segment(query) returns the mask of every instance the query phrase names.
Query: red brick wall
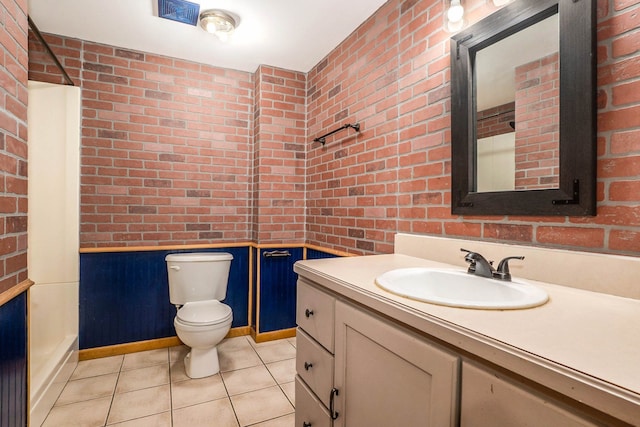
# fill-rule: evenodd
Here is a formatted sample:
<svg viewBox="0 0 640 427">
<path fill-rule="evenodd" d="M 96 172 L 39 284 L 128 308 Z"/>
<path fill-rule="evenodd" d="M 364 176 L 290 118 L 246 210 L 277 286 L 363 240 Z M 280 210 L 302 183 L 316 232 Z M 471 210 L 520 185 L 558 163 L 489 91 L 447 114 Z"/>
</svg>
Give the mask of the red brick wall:
<svg viewBox="0 0 640 427">
<path fill-rule="evenodd" d="M 450 180 L 449 35 L 443 31 L 445 1 L 394 0 L 389 2 L 309 72 L 309 137 L 320 134 L 345 121 L 359 121 L 364 129 L 357 137 L 351 131 L 338 134 L 325 145 L 311 144 L 307 157 L 308 167 L 308 242 L 357 253 L 390 252 L 395 232 L 403 232 L 483 239 L 640 256 L 640 82 L 640 0 L 598 0 L 598 83 L 599 103 L 598 126 L 598 213 L 596 217 L 579 218 L 557 217 L 463 217 L 450 215 Z M 467 0 L 465 4 L 468 21 L 472 24 L 496 9 L 483 0 Z"/>
<path fill-rule="evenodd" d="M 516 92 L 516 115 L 517 119 L 515 157 L 516 164 L 515 171 L 515 190 L 532 189 L 559 188 L 559 129 L 560 95 L 559 55 L 556 53 L 518 67 L 515 72 Z"/>
<path fill-rule="evenodd" d="M 517 242 L 574 249 L 640 255 L 640 101 L 639 0 L 598 0 L 598 153 L 598 215 L 592 218 L 464 217 L 450 215 L 450 107 L 449 34 L 443 30 L 445 1 L 391 0 L 306 75 L 306 126 L 302 123 L 301 74 L 263 66 L 253 75 L 68 39 L 49 37 L 71 74 L 82 81 L 83 97 L 82 245 L 87 247 L 245 240 L 254 239 L 271 242 L 302 239 L 301 224 L 306 221 L 306 242 L 357 253 L 391 252 L 396 231 Z M 467 0 L 467 20 L 473 23 L 495 10 L 489 1 Z M 360 134 L 350 129 L 328 138 L 325 146 L 310 140 L 340 125 L 357 122 L 363 126 Z M 305 155 L 300 146 L 306 146 L 306 216 L 302 215 L 303 186 L 300 169 Z M 32 74 L 42 79 L 45 70 L 33 54 Z"/>
<path fill-rule="evenodd" d="M 509 123 L 515 121 L 515 102 L 510 102 L 510 103 L 491 108 L 478 112 L 476 124 L 477 134 L 478 139 L 514 132 L 514 130 Z"/>
<path fill-rule="evenodd" d="M 262 243 L 305 243 L 305 166 L 306 134 L 306 74 L 261 65 L 255 73 L 255 86 L 254 161 L 254 196 L 253 240 Z"/>
<path fill-rule="evenodd" d="M 249 73 L 222 69 L 175 59 L 77 40 L 46 35 L 46 39 L 82 90 L 81 195 L 81 247 L 189 244 L 246 241 L 251 239 L 251 181 L 253 102 L 253 76 Z M 61 74 L 53 69 L 39 50 L 37 42 L 32 41 L 30 78 L 40 80 L 59 82 Z"/>
<path fill-rule="evenodd" d="M 0 253 L 0 293 L 27 279 L 27 98 L 27 67 L 28 63 L 27 22 L 27 0 L 5 0 L 0 3 L 0 80 L 2 84 L 0 88 L 0 178 Z"/>
<path fill-rule="evenodd" d="M 222 69 L 165 57 L 51 35 L 44 36 L 71 76 L 82 88 L 83 117 L 81 193 L 81 246 L 90 247 L 216 243 L 254 240 L 259 243 L 304 243 L 305 209 L 306 75 L 262 65 L 254 74 Z M 30 41 L 30 79 L 63 84 L 62 76 L 33 34 Z"/>
<path fill-rule="evenodd" d="M 315 244 L 353 252 L 391 252 L 394 233 L 398 230 L 398 218 L 411 214 L 407 207 L 414 191 L 426 190 L 427 177 L 445 173 L 443 163 L 435 172 L 426 163 L 424 146 L 439 145 L 444 138 L 442 129 L 433 129 L 433 134 L 428 137 L 424 117 L 429 114 L 440 115 L 445 107 L 439 104 L 439 112 L 423 109 L 428 95 L 423 91 L 412 93 L 412 86 L 427 75 L 426 63 L 415 64 L 421 76 L 413 77 L 412 66 L 401 68 L 401 62 L 414 56 L 424 45 L 412 47 L 410 29 L 400 30 L 398 23 L 400 10 L 394 2 L 389 2 L 315 67 L 308 74 L 308 87 L 309 141 L 343 124 L 359 122 L 363 127 L 360 133 L 348 129 L 327 138 L 325 145 L 310 141 L 307 156 L 307 214 L 308 242 Z M 415 164 L 417 173 L 409 179 L 400 173 L 399 166 L 408 167 Z M 400 114 L 410 117 L 402 123 L 398 119 Z M 414 113 L 422 117 L 411 120 Z"/>
<path fill-rule="evenodd" d="M 599 185 L 601 202 L 598 207 L 598 217 L 588 223 L 602 228 L 604 247 L 610 251 L 625 251 L 636 256 L 640 255 L 640 83 L 637 78 L 640 74 L 640 23 L 638 19 L 640 12 L 640 0 L 598 0 L 598 24 L 598 148 L 599 156 L 598 169 Z"/>
</svg>

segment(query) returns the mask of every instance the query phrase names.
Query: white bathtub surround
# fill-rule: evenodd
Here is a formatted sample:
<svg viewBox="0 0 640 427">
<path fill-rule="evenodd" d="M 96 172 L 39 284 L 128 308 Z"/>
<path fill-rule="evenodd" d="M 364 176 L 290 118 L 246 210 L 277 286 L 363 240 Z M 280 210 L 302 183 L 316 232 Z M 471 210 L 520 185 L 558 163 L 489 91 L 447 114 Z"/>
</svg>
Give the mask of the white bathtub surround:
<svg viewBox="0 0 640 427">
<path fill-rule="evenodd" d="M 80 88 L 29 81 L 28 132 L 29 132 L 28 259 L 29 278 L 36 283 L 29 290 L 29 370 L 30 378 L 31 426 L 40 426 L 78 362 L 79 216 L 79 193 L 80 113 Z"/>
<path fill-rule="evenodd" d="M 31 425 L 36 426 L 40 426 L 44 421 L 48 413 L 53 406 L 60 395 L 78 364 L 78 342 L 77 337 L 69 336 L 52 350 L 54 353 L 47 355 L 47 363 L 31 363 L 39 368 L 39 372 L 31 372 L 32 381 L 30 385 L 31 387 L 30 402 L 31 406 L 30 415 Z"/>
</svg>

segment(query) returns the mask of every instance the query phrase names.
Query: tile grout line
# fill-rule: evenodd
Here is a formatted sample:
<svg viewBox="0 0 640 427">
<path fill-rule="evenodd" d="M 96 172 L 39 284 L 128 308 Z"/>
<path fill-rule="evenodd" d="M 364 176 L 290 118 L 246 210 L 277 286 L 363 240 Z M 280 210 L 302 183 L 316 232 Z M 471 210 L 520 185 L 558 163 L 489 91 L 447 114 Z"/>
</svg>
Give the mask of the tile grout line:
<svg viewBox="0 0 640 427">
<path fill-rule="evenodd" d="M 109 399 L 105 417 L 98 425 L 102 427 L 106 427 L 110 425 L 109 420 L 114 411 L 115 400 L 120 382 L 125 380 L 129 381 L 124 373 L 138 369 L 145 369 L 152 365 L 136 366 L 134 363 L 133 368 L 125 370 L 126 355 L 123 355 L 113 371 L 102 375 L 111 375 L 115 374 L 115 382 L 110 396 L 106 395 L 103 397 Z M 275 376 L 267 366 L 265 359 L 260 354 L 257 347 L 252 345 L 249 338 L 245 336 L 245 343 L 249 343 L 249 347 L 253 352 L 259 362 L 256 366 L 260 366 L 267 371 L 268 375 L 275 384 L 277 388 L 285 397 L 287 401 L 293 408 L 294 412 L 285 414 L 250 424 L 248 425 L 255 425 L 264 422 L 269 422 L 280 418 L 289 416 L 295 412 L 295 406 L 292 400 L 287 394 L 282 386 L 289 381 L 280 384 Z M 167 425 L 172 426 L 177 425 L 174 412 L 173 397 L 175 390 L 172 375 L 181 372 L 172 365 L 172 348 L 168 347 L 164 356 L 165 362 L 161 364 L 167 363 L 167 367 L 169 390 L 169 417 Z M 226 400 L 230 403 L 237 426 L 247 427 L 241 425 L 239 415 L 237 409 L 232 400 L 229 387 L 223 375 L 222 370 L 218 374 L 224 388 Z M 160 415 L 166 411 L 162 411 L 157 413 L 141 416 L 137 416 L 131 419 L 117 421 L 116 423 L 125 422 L 131 422 L 137 419 L 146 417 Z M 269 363 L 274 363 L 289 360 L 294 358 L 286 358 L 279 360 L 275 360 Z M 229 372 L 252 368 L 250 367 L 236 369 L 232 369 L 227 372 Z M 285 341 L 295 349 L 297 348 L 291 341 L 287 340 Z M 131 390 L 128 392 L 138 391 L 152 387 L 148 386 L 141 389 Z M 176 350 L 176 355 L 179 359 L 180 351 Z M 101 375 L 92 375 L 89 377 L 98 377 Z M 258 390 L 252 390 L 245 393 L 253 392 Z M 47 414 L 45 420 L 51 414 Z M 79 381 L 85 378 L 78 378 Z M 153 366 L 160 364 L 154 363 Z M 127 393 L 126 389 L 123 393 Z"/>
<path fill-rule="evenodd" d="M 168 367 L 169 393 L 170 413 L 169 415 L 170 427 L 173 427 L 174 423 L 173 404 L 173 390 L 172 371 L 172 367 L 171 346 L 166 350 L 168 350 L 168 362 L 169 366 Z"/>
<path fill-rule="evenodd" d="M 278 382 L 278 381 L 275 377 L 262 358 L 254 346 L 254 350 L 263 364 L 269 374 L 273 379 L 276 384 L 287 400 L 292 406 L 294 409 L 295 414 L 295 403 L 291 401 L 289 397 L 282 387 L 282 384 Z M 287 343 L 293 347 L 297 351 L 297 347 L 292 344 L 286 338 Z M 271 363 L 275 363 L 280 361 L 269 362 Z M 282 361 L 287 360 L 291 360 L 289 359 L 283 359 Z M 281 417 L 276 417 L 276 419 Z M 295 381 L 295 377 L 294 379 L 293 381 Z"/>
<path fill-rule="evenodd" d="M 229 391 L 226 383 L 222 374 L 222 370 L 221 370 L 217 373 L 220 377 L 226 392 L 227 398 L 232 409 L 238 426 L 240 426 L 240 423 L 237 412 L 234 405 Z M 219 348 L 215 348 L 218 353 L 218 358 L 220 352 Z"/>
<path fill-rule="evenodd" d="M 238 426 L 240 426 L 240 423 L 236 409 L 231 398 L 231 396 L 221 371 L 219 371 L 218 374 L 220 377 L 226 392 L 227 398 L 232 409 Z"/>
<path fill-rule="evenodd" d="M 281 385 L 267 366 L 267 364 L 263 358 L 258 351 L 257 346 L 252 345 L 252 344 L 247 336 L 246 340 L 260 361 L 261 365 L 265 368 L 279 389 L 294 409 L 295 413 L 295 406 L 284 391 Z M 221 375 L 230 402 L 231 402 L 234 413 L 239 426 L 244 427 L 248 427 L 279 418 L 283 417 L 281 416 L 272 418 L 248 425 L 245 426 L 241 425 L 233 402 L 224 382 L 224 377 Z M 271 386 L 236 394 L 239 395 L 250 393 L 255 391 L 262 390 L 273 387 L 274 386 Z M 293 348 L 297 350 L 295 346 L 293 346 L 287 339 L 287 341 Z M 243 369 L 249 369 L 252 367 L 242 368 Z M 290 360 L 288 359 L 282 359 L 285 360 Z"/>
<path fill-rule="evenodd" d="M 103 426 L 107 427 L 108 423 L 109 416 L 111 412 L 116 393 L 116 391 L 124 363 L 124 357 L 123 355 L 117 374 L 116 382 L 115 382 L 113 391 L 111 396 L 111 400 L 109 406 L 109 408 L 107 412 Z"/>
</svg>

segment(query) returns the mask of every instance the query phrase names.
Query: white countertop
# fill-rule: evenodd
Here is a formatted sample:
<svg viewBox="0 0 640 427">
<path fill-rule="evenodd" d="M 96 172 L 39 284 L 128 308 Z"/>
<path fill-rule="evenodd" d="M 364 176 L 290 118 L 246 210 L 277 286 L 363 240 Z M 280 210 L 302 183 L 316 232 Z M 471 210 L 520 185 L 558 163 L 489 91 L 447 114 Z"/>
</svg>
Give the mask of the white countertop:
<svg viewBox="0 0 640 427">
<path fill-rule="evenodd" d="M 399 254 L 299 261 L 293 269 L 302 276 L 333 291 L 458 348 L 524 376 L 579 401 L 634 424 L 640 421 L 640 301 L 632 299 L 517 278 L 540 286 L 548 292 L 551 300 L 542 306 L 520 310 L 478 310 L 435 305 L 397 296 L 378 287 L 375 283 L 375 277 L 393 269 L 412 267 L 464 268 Z"/>
</svg>

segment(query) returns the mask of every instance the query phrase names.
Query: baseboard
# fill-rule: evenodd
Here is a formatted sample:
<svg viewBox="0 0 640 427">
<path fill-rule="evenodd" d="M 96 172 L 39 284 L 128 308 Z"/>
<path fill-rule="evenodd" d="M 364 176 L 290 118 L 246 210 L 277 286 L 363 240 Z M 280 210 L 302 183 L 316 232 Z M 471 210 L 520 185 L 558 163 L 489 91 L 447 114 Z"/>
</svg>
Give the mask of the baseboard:
<svg viewBox="0 0 640 427">
<path fill-rule="evenodd" d="M 251 331 L 251 335 L 255 342 L 258 343 L 294 337 L 296 336 L 296 328 L 285 329 L 271 332 L 257 333 L 252 327 Z"/>
<path fill-rule="evenodd" d="M 250 335 L 250 329 L 249 325 L 244 327 L 239 327 L 231 329 L 225 338 L 230 338 L 242 336 Z"/>
<path fill-rule="evenodd" d="M 177 336 L 164 338 L 107 346 L 80 350 L 79 355 L 79 360 L 87 360 L 118 355 L 133 353 L 137 352 L 164 348 L 182 345 L 182 343 Z M 248 326 L 242 327 L 232 328 L 225 338 L 235 337 L 249 335 L 250 331 Z"/>
</svg>

